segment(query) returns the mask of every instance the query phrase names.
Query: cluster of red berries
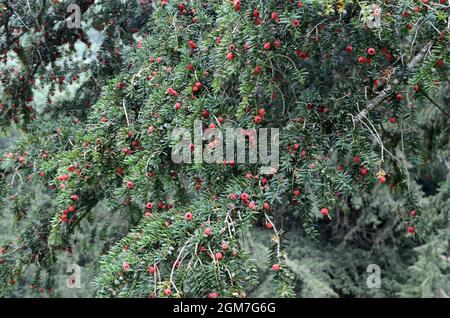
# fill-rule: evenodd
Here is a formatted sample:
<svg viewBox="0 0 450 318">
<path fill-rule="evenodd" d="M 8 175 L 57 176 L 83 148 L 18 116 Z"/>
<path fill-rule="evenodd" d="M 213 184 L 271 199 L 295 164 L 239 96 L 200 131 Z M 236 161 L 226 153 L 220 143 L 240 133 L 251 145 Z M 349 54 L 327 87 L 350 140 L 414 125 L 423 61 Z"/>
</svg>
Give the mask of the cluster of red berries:
<svg viewBox="0 0 450 318">
<path fill-rule="evenodd" d="M 266 110 L 264 108 L 260 108 L 258 111 L 257 116 L 256 114 L 253 120 L 255 124 L 259 124 L 264 118 L 266 114 Z"/>
<path fill-rule="evenodd" d="M 194 94 L 199 92 L 203 85 L 201 84 L 203 83 L 197 82 L 196 82 L 192 88 L 192 91 Z"/>
<path fill-rule="evenodd" d="M 65 223 L 70 222 L 73 220 L 74 213 L 76 212 L 76 208 L 74 204 L 70 204 L 68 208 L 64 210 L 62 216 L 61 214 L 60 220 Z M 71 197 L 71 199 L 74 203 L 78 201 L 79 199 L 78 195 L 74 194 Z"/>
</svg>

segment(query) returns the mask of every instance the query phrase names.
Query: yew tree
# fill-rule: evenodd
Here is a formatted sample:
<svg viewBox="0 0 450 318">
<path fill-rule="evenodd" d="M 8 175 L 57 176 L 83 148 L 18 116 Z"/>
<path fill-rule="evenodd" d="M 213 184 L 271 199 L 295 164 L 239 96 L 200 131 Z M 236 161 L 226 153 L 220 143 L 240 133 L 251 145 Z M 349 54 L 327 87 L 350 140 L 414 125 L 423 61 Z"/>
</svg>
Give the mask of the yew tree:
<svg viewBox="0 0 450 318">
<path fill-rule="evenodd" d="M 430 235 L 429 222 L 422 217 L 426 209 L 420 204 L 419 173 L 429 156 L 420 122 L 424 109 L 438 113 L 439 124 L 434 127 L 442 147 L 448 146 L 449 109 L 448 104 L 449 2 L 436 0 L 374 1 L 286 0 L 182 1 L 160 0 L 133 5 L 149 15 L 136 26 L 143 34 L 129 45 L 121 45 L 118 61 L 108 55 L 108 62 L 114 70 L 100 76 L 104 81 L 100 91 L 89 78 L 83 94 L 101 93 L 80 121 L 63 118 L 47 121 L 54 115 L 45 113 L 30 124 L 24 114 L 24 136 L 5 152 L 1 160 L 2 207 L 14 213 L 18 235 L 1 248 L 0 285 L 5 291 L 24 278 L 30 262 L 49 269 L 58 262 L 58 250 L 71 249 L 74 234 L 84 220 L 109 226 L 111 220 L 126 217 L 126 231 L 116 229 L 102 256 L 96 262 L 96 297 L 244 297 L 259 281 L 261 267 L 269 270 L 276 295 L 284 297 L 295 296 L 300 278 L 290 257 L 293 247 L 286 238 L 290 231 L 309 240 L 333 242 L 353 233 L 362 220 L 371 217 L 356 203 L 357 199 L 378 191 L 386 191 L 399 205 L 363 231 L 364 241 L 377 245 L 376 231 L 388 223 L 389 239 L 401 240 L 408 250 Z M 203 129 L 233 127 L 241 129 L 280 128 L 280 166 L 270 174 L 261 174 L 263 163 L 243 163 L 228 160 L 218 163 L 175 163 L 172 159 L 174 129 L 183 128 L 193 132 L 196 120 L 202 120 Z M 9 81 L 1 98 L 8 98 L 5 120 L 17 118 L 15 104 L 26 110 L 34 70 L 26 68 L 22 76 Z M 257 262 L 249 247 L 249 233 L 270 233 L 264 241 L 270 252 L 263 265 Z M 203 140 L 203 144 L 188 147 L 193 154 L 211 146 L 211 140 Z M 99 204 L 108 209 L 107 222 L 94 213 Z M 69 78 L 67 67 L 62 66 L 56 78 Z M 48 198 L 45 204 L 33 204 L 44 193 Z M 25 43 L 16 52 L 18 58 L 30 45 Z M 39 54 L 52 58 L 38 50 L 29 57 L 39 61 Z M 112 13 L 106 4 L 101 7 L 119 19 L 121 12 Z M 80 110 L 71 109 L 71 116 Z"/>
</svg>

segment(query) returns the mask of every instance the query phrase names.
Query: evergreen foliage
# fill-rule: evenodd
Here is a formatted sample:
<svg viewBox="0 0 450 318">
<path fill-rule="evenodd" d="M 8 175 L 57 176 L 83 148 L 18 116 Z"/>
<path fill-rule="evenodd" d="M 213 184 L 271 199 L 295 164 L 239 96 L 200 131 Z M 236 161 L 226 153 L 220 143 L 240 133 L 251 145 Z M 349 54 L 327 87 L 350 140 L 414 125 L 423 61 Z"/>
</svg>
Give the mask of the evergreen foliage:
<svg viewBox="0 0 450 318">
<path fill-rule="evenodd" d="M 64 28 L 65 5 L 59 1 L 33 3 L 33 8 L 5 4 L 1 11 L 2 85 L 0 118 L 6 130 L 12 123 L 24 130 L 3 153 L 0 162 L 0 218 L 14 222 L 12 235 L 0 239 L 0 296 L 20 295 L 28 283 L 37 292 L 60 296 L 57 279 L 68 254 L 91 269 L 96 297 L 239 297 L 254 296 L 307 297 L 445 297 L 449 294 L 450 128 L 448 1 L 274 1 L 160 1 L 151 2 L 83 1 L 83 29 Z M 262 162 L 245 164 L 236 162 L 177 164 L 172 161 L 173 129 L 183 127 L 193 132 L 195 120 L 203 120 L 203 127 L 280 128 L 280 168 L 272 175 L 261 175 Z M 367 265 L 376 264 L 382 268 L 382 289 L 371 289 L 366 286 Z M 50 87 L 41 110 L 30 106 L 40 87 Z M 98 49 L 85 38 L 95 29 L 105 37 Z M 51 100 L 56 89 L 67 92 L 55 105 Z M 74 53 L 83 41 L 83 54 Z M 210 148 L 212 140 L 203 140 L 203 145 Z M 202 150 L 196 144 L 193 154 Z"/>
</svg>

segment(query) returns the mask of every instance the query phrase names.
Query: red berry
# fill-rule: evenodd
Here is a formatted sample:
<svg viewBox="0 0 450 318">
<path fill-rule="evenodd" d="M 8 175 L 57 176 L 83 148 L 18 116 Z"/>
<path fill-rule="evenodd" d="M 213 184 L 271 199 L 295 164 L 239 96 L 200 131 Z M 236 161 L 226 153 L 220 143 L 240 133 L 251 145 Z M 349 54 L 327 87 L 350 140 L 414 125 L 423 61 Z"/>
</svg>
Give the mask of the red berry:
<svg viewBox="0 0 450 318">
<path fill-rule="evenodd" d="M 218 297 L 218 293 L 216 292 L 212 292 L 207 296 L 210 298 L 217 298 Z"/>
<path fill-rule="evenodd" d="M 215 255 L 215 259 L 217 260 L 221 260 L 223 258 L 223 254 L 220 252 L 216 252 Z"/>
<path fill-rule="evenodd" d="M 125 84 L 123 82 L 119 82 L 117 85 L 117 88 L 121 90 L 125 87 Z"/>
<path fill-rule="evenodd" d="M 295 189 L 294 191 L 293 189 L 293 196 L 298 197 L 301 195 L 301 191 L 299 189 Z"/>
<path fill-rule="evenodd" d="M 416 214 L 416 210 L 413 210 L 409 212 L 410 217 L 414 218 L 415 217 L 417 213 Z"/>
<path fill-rule="evenodd" d="M 271 270 L 278 271 L 282 268 L 281 267 L 280 264 L 273 264 L 271 268 L 273 269 Z"/>
<path fill-rule="evenodd" d="M 156 267 L 152 265 L 153 266 L 149 266 L 148 271 L 150 274 L 154 274 L 156 271 Z"/>
<path fill-rule="evenodd" d="M 361 168 L 361 175 L 366 176 L 367 176 L 368 172 L 369 171 L 365 168 Z"/>
<path fill-rule="evenodd" d="M 233 60 L 235 57 L 233 53 L 229 52 L 228 54 L 227 52 L 226 58 L 229 60 Z"/>
<path fill-rule="evenodd" d="M 192 213 L 188 212 L 184 215 L 184 219 L 187 221 L 188 221 L 192 220 L 193 216 Z"/>
<path fill-rule="evenodd" d="M 353 52 L 353 47 L 350 45 L 348 45 L 345 50 L 350 53 Z"/>
<path fill-rule="evenodd" d="M 191 49 L 196 49 L 197 47 L 196 43 L 192 40 L 190 40 L 189 39 L 188 44 Z"/>
<path fill-rule="evenodd" d="M 266 202 L 264 203 L 263 204 L 263 208 L 266 210 L 270 210 L 270 204 Z"/>
<path fill-rule="evenodd" d="M 272 20 L 277 21 L 279 20 L 279 14 L 276 12 L 272 12 L 271 17 Z"/>
<path fill-rule="evenodd" d="M 134 187 L 134 183 L 132 181 L 128 181 L 127 184 L 127 188 L 129 189 L 133 189 Z"/>
<path fill-rule="evenodd" d="M 329 212 L 327 208 L 323 208 L 321 209 L 321 213 L 324 217 L 325 216 L 329 215 Z"/>
<path fill-rule="evenodd" d="M 167 297 L 168 296 L 172 294 L 172 292 L 170 288 L 166 288 L 165 290 L 164 288 L 164 293 Z"/>
<path fill-rule="evenodd" d="M 265 227 L 268 229 L 272 229 L 273 227 L 272 223 L 268 222 L 266 222 Z"/>
<path fill-rule="evenodd" d="M 122 265 L 122 269 L 126 272 L 128 272 L 131 268 L 130 264 L 126 262 L 125 261 Z"/>
<path fill-rule="evenodd" d="M 271 48 L 271 43 L 270 42 L 266 42 L 264 45 L 264 49 L 266 50 L 270 50 Z"/>
<path fill-rule="evenodd" d="M 395 95 L 397 96 L 396 97 L 397 101 L 399 101 L 403 100 L 403 95 L 399 93 Z"/>
<path fill-rule="evenodd" d="M 266 113 L 266 110 L 262 108 L 258 110 L 258 114 L 262 117 L 264 117 Z"/>
<path fill-rule="evenodd" d="M 396 117 L 391 117 L 390 120 L 391 123 L 395 124 L 397 121 Z"/>
<path fill-rule="evenodd" d="M 71 199 L 76 202 L 76 200 L 77 202 L 79 198 L 78 197 L 78 196 L 75 194 L 71 196 Z"/>
<path fill-rule="evenodd" d="M 369 48 L 367 51 L 368 55 L 375 55 L 376 54 L 376 50 L 373 48 Z"/>
<path fill-rule="evenodd" d="M 385 176 L 381 176 L 378 178 L 380 183 L 385 183 L 386 181 L 386 177 Z"/>
<path fill-rule="evenodd" d="M 415 228 L 412 226 L 410 226 L 407 228 L 407 232 L 411 234 L 413 234 L 415 232 Z"/>
<path fill-rule="evenodd" d="M 209 111 L 207 110 L 202 110 L 202 112 L 201 113 L 203 118 L 209 118 Z"/>
<path fill-rule="evenodd" d="M 251 201 L 248 205 L 249 208 L 252 209 L 256 209 L 256 203 L 253 201 Z"/>
<path fill-rule="evenodd" d="M 102 123 L 105 123 L 109 120 L 105 117 L 102 117 L 101 120 Z"/>
<path fill-rule="evenodd" d="M 207 228 L 204 230 L 204 234 L 207 236 L 211 236 L 212 235 L 212 231 L 211 228 L 207 227 L 209 228 Z"/>
<path fill-rule="evenodd" d="M 240 199 L 243 201 L 247 201 L 249 197 L 249 196 L 248 194 L 244 192 L 244 194 L 243 192 L 240 196 Z"/>
</svg>

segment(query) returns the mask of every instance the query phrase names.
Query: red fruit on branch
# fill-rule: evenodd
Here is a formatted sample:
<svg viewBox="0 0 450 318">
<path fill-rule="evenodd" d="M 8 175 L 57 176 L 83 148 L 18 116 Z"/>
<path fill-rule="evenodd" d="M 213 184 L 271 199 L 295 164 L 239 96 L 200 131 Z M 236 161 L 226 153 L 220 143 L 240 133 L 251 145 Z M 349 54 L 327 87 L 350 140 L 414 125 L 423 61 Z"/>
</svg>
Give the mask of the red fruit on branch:
<svg viewBox="0 0 450 318">
<path fill-rule="evenodd" d="M 212 292 L 207 296 L 210 298 L 217 298 L 218 297 L 218 293 L 216 292 Z"/>
<path fill-rule="evenodd" d="M 271 17 L 271 19 L 277 22 L 279 21 L 279 14 L 276 12 L 272 12 Z"/>
<path fill-rule="evenodd" d="M 208 237 L 212 235 L 212 229 L 209 227 L 207 227 L 204 231 L 204 235 L 206 235 Z"/>
<path fill-rule="evenodd" d="M 154 274 L 156 271 L 156 267 L 152 265 L 150 267 L 149 265 L 148 271 L 150 274 Z"/>
<path fill-rule="evenodd" d="M 202 110 L 201 114 L 203 118 L 207 119 L 208 117 L 209 119 L 209 111 L 207 110 Z"/>
<path fill-rule="evenodd" d="M 249 196 L 248 194 L 244 192 L 244 194 L 243 192 L 240 196 L 240 199 L 243 201 L 247 201 L 249 197 Z"/>
<path fill-rule="evenodd" d="M 163 293 L 165 294 L 163 295 L 170 296 L 172 294 L 172 290 L 170 288 L 166 288 L 167 289 L 164 289 Z"/>
<path fill-rule="evenodd" d="M 196 49 L 197 47 L 196 43 L 192 40 L 190 40 L 189 39 L 188 44 L 191 49 Z"/>
</svg>

